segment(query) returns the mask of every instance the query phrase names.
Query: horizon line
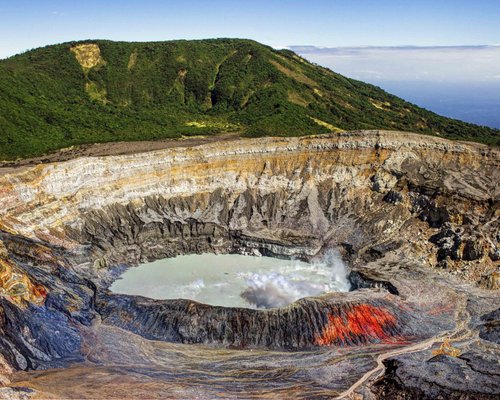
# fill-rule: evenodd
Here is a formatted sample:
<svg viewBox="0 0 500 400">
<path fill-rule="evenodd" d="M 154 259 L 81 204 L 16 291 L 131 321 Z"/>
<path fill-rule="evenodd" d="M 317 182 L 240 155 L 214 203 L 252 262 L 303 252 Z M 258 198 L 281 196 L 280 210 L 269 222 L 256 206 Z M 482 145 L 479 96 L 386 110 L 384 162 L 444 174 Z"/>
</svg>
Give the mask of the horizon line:
<svg viewBox="0 0 500 400">
<path fill-rule="evenodd" d="M 474 49 L 493 48 L 500 47 L 500 43 L 496 44 L 458 45 L 415 45 L 411 44 L 399 45 L 362 45 L 340 46 L 319 46 L 311 44 L 304 44 L 274 45 L 261 42 L 252 38 L 238 37 L 229 37 L 211 37 L 191 39 L 178 38 L 174 39 L 136 41 L 134 40 L 120 40 L 100 38 L 72 39 L 54 43 L 49 43 L 39 46 L 24 49 L 10 55 L 0 56 L 0 60 L 2 60 L 33 50 L 49 46 L 73 42 L 92 41 L 107 41 L 116 42 L 139 43 L 158 42 L 181 41 L 190 41 L 213 40 L 223 39 L 250 40 L 271 47 L 276 50 L 285 49 L 295 51 L 299 49 L 303 51 L 318 50 L 325 50 L 374 49 L 401 49 L 412 50 L 425 49 L 429 50 L 436 49 Z"/>
</svg>

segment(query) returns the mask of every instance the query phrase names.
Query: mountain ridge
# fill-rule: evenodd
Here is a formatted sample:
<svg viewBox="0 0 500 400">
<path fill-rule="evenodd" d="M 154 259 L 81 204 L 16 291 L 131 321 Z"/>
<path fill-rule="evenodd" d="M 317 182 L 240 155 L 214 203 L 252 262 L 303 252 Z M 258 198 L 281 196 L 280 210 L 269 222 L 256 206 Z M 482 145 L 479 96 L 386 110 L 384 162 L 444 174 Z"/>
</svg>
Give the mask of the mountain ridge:
<svg viewBox="0 0 500 400">
<path fill-rule="evenodd" d="M 311 63 L 289 50 L 276 50 L 249 39 L 206 39 L 194 41 L 186 40 L 155 42 L 116 42 L 104 40 L 83 40 L 38 48 L 0 61 L 0 158 L 4 160 L 36 156 L 74 145 L 105 142 L 149 140 L 220 134 L 231 132 L 246 136 L 294 136 L 363 129 L 382 129 L 411 131 L 453 139 L 470 140 L 495 145 L 500 144 L 500 131 L 439 116 L 390 94 L 375 86 L 347 78 L 328 69 Z"/>
</svg>

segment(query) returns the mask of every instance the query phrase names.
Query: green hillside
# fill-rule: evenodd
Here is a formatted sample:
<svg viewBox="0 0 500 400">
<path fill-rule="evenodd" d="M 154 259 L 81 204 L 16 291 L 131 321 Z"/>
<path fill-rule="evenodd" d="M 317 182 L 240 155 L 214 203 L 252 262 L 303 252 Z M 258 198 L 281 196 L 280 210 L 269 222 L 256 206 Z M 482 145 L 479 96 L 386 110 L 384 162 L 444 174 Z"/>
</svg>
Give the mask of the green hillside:
<svg viewBox="0 0 500 400">
<path fill-rule="evenodd" d="M 84 143 L 143 140 L 236 132 L 246 136 L 293 136 L 354 129 L 393 129 L 434 134 L 453 139 L 463 139 L 498 145 L 500 141 L 500 131 L 445 118 L 416 106 L 371 85 L 348 78 L 308 62 L 291 51 L 283 50 L 278 51 L 250 40 L 216 39 L 212 40 L 136 43 L 93 40 L 55 45 L 37 49 L 0 61 L 0 159 L 34 156 L 61 148 Z"/>
</svg>

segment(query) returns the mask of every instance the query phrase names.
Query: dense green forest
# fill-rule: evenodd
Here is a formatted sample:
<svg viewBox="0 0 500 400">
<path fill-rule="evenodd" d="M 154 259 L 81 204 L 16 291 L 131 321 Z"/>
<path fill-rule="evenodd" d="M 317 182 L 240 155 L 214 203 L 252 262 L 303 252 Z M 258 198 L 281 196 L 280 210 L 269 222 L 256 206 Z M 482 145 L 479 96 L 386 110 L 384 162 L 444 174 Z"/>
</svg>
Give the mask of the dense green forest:
<svg viewBox="0 0 500 400">
<path fill-rule="evenodd" d="M 237 132 L 244 136 L 291 136 L 359 129 L 388 129 L 418 132 L 454 139 L 470 140 L 496 145 L 500 144 L 500 131 L 443 117 L 409 103 L 374 86 L 348 78 L 311 63 L 288 50 L 274 50 L 251 40 L 215 39 L 211 40 L 133 43 L 98 40 L 65 43 L 37 49 L 0 61 L 0 159 L 12 159 L 43 154 L 60 148 L 86 143 L 117 141 L 151 140 L 194 135 L 212 135 L 227 132 Z"/>
</svg>

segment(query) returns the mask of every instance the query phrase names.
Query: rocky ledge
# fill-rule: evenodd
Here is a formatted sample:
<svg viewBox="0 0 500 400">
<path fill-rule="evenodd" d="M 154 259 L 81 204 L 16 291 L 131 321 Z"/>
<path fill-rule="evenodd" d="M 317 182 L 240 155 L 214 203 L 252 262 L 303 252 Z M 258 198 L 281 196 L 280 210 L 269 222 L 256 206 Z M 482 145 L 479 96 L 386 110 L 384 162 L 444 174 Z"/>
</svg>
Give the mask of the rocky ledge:
<svg viewBox="0 0 500 400">
<path fill-rule="evenodd" d="M 300 138 L 239 139 L 125 155 L 90 157 L 0 170 L 0 380 L 9 396 L 72 396 L 63 382 L 89 383 L 78 394 L 85 397 L 112 396 L 88 378 L 98 373 L 114 382 L 117 373 L 126 377 L 121 387 L 125 397 L 139 396 L 136 378 L 153 391 L 169 385 L 177 397 L 200 395 L 251 396 L 256 378 L 270 395 L 350 396 L 408 398 L 492 398 L 500 393 L 495 363 L 481 363 L 482 358 L 498 357 L 499 241 L 499 151 L 490 147 L 400 132 L 366 131 Z M 354 291 L 300 300 L 286 308 L 267 311 L 213 307 L 186 300 L 162 301 L 110 293 L 106 288 L 124 269 L 145 261 L 185 254 L 206 252 L 258 254 L 311 260 L 334 248 L 339 250 L 350 267 Z M 220 374 L 217 382 L 222 392 L 217 394 L 203 387 L 201 359 L 210 359 L 210 367 Z M 193 357 L 176 359 L 180 372 L 175 374 L 160 360 L 186 353 Z M 185 381 L 201 385 L 198 393 L 191 392 Z M 293 374 L 275 363 L 294 365 Z M 92 348 L 102 348 L 101 354 L 92 353 Z M 247 367 L 257 375 L 249 378 Z M 253 362 L 246 363 L 252 349 Z"/>
</svg>

